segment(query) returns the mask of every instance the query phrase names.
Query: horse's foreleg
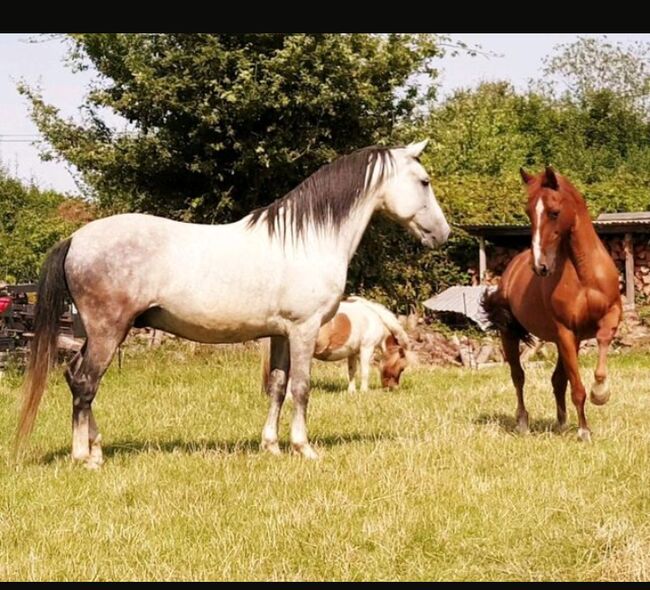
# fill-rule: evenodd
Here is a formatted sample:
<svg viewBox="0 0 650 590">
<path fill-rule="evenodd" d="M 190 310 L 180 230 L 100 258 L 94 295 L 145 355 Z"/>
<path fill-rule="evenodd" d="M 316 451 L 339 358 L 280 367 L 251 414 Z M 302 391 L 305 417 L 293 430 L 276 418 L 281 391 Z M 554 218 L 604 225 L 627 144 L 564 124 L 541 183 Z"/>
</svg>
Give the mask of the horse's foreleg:
<svg viewBox="0 0 650 590">
<path fill-rule="evenodd" d="M 279 420 L 283 403 L 285 399 L 289 372 L 289 340 L 283 336 L 271 336 L 270 369 L 268 391 L 271 401 L 268 416 L 262 434 L 261 448 L 275 455 L 279 455 L 280 451 L 278 439 L 278 432 Z"/>
<path fill-rule="evenodd" d="M 509 333 L 503 332 L 501 337 L 504 355 L 506 360 L 510 366 L 511 378 L 515 387 L 517 398 L 517 408 L 516 413 L 517 429 L 520 433 L 524 434 L 529 431 L 529 418 L 524 402 L 524 393 L 525 375 L 521 364 L 519 348 L 520 339 Z"/>
<path fill-rule="evenodd" d="M 587 423 L 584 408 L 586 397 L 586 393 L 585 388 L 581 380 L 578 359 L 578 353 L 579 341 L 573 332 L 565 328 L 559 330 L 557 345 L 558 351 L 571 387 L 572 399 L 577 411 L 579 425 L 578 432 L 578 438 L 583 441 L 588 442 L 591 440 L 591 433 Z"/>
<path fill-rule="evenodd" d="M 561 431 L 565 428 L 566 422 L 566 391 L 568 380 L 561 357 L 558 357 L 555 369 L 552 376 L 552 382 L 554 395 L 556 400 L 557 414 L 557 423 L 556 428 Z"/>
<path fill-rule="evenodd" d="M 372 358 L 374 351 L 374 347 L 367 346 L 361 348 L 360 353 L 361 377 L 361 381 L 360 392 L 368 392 L 370 369 Z"/>
<path fill-rule="evenodd" d="M 290 360 L 291 392 L 294 404 L 294 411 L 290 434 L 291 443 L 294 452 L 310 459 L 317 459 L 318 455 L 308 442 L 306 423 L 306 417 L 310 386 L 310 376 L 311 364 L 314 351 L 317 333 L 320 326 L 319 322 L 311 322 L 310 324 L 297 327 L 293 329 L 289 337 L 290 349 Z"/>
<path fill-rule="evenodd" d="M 606 359 L 609 346 L 615 335 L 620 319 L 621 311 L 620 307 L 616 306 L 611 309 L 598 323 L 598 331 L 596 337 L 598 344 L 598 360 L 596 369 L 594 375 L 595 381 L 591 389 L 590 398 L 592 402 L 597 405 L 604 405 L 609 399 L 610 395 L 607 378 L 607 372 Z"/>
<path fill-rule="evenodd" d="M 348 393 L 356 393 L 356 386 L 355 382 L 356 376 L 357 366 L 359 358 L 357 354 L 353 354 L 347 358 L 348 368 L 348 381 L 349 379 L 348 388 Z"/>
</svg>

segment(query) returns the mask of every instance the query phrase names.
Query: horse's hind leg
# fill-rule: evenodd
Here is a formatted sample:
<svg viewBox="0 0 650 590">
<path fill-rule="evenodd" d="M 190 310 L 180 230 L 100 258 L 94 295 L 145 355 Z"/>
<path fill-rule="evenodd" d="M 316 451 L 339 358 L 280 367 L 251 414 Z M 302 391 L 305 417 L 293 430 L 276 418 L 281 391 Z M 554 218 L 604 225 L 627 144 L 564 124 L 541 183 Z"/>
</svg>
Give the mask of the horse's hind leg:
<svg viewBox="0 0 650 590">
<path fill-rule="evenodd" d="M 552 382 L 554 395 L 556 400 L 557 412 L 557 420 L 556 429 L 561 432 L 566 426 L 566 391 L 568 379 L 561 357 L 558 357 L 555 369 L 552 376 Z"/>
<path fill-rule="evenodd" d="M 101 449 L 101 438 L 91 407 L 102 377 L 108 367 L 117 348 L 124 336 L 123 332 L 118 335 L 102 334 L 89 334 L 84 346 L 71 362 L 65 374 L 73 399 L 72 425 L 73 429 L 72 459 L 76 461 L 82 461 L 90 468 L 98 468 L 103 461 Z"/>
<path fill-rule="evenodd" d="M 597 405 L 604 405 L 609 399 L 610 395 L 607 378 L 607 374 L 606 359 L 609 346 L 615 335 L 620 319 L 621 311 L 619 307 L 614 307 L 601 319 L 598 325 L 598 331 L 596 336 L 598 344 L 598 363 L 594 375 L 595 381 L 591 389 L 590 398 L 592 402 Z"/>
<path fill-rule="evenodd" d="M 261 448 L 279 456 L 280 452 L 278 438 L 278 428 L 280 415 L 283 403 L 285 399 L 288 380 L 289 364 L 289 342 L 286 337 L 274 336 L 271 340 L 268 391 L 271 401 L 269 412 L 262 434 Z"/>
<path fill-rule="evenodd" d="M 524 391 L 525 375 L 521 365 L 519 347 L 520 339 L 508 332 L 502 332 L 501 335 L 502 344 L 505 358 L 510 367 L 511 377 L 516 390 L 517 400 L 517 409 L 516 413 L 517 429 L 520 433 L 524 434 L 529 431 L 528 414 L 524 402 Z"/>
</svg>

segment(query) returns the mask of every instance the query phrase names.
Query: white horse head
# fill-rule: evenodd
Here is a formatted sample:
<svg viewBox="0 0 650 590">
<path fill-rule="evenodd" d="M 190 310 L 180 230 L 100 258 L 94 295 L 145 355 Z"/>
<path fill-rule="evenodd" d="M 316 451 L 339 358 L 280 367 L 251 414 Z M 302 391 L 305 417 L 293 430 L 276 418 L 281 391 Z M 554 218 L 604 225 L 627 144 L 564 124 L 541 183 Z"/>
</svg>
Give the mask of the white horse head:
<svg viewBox="0 0 650 590">
<path fill-rule="evenodd" d="M 380 211 L 406 228 L 421 241 L 423 245 L 430 247 L 444 243 L 449 236 L 450 228 L 433 192 L 428 174 L 418 159 L 428 143 L 428 138 L 423 141 L 410 144 L 402 148 L 394 148 L 391 152 L 395 159 L 393 173 L 378 188 L 381 192 L 381 200 Z"/>
</svg>

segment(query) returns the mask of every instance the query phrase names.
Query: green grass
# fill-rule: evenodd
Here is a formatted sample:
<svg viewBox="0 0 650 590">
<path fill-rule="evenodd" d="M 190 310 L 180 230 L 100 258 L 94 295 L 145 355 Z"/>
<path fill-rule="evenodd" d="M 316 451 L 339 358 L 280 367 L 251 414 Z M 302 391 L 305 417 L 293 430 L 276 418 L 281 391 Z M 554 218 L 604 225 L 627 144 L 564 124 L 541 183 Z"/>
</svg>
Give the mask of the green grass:
<svg viewBox="0 0 650 590">
<path fill-rule="evenodd" d="M 18 378 L 5 375 L 0 386 L 0 580 L 648 580 L 650 576 L 650 359 L 643 353 L 614 354 L 610 358 L 613 393 L 608 406 L 587 408 L 595 440 L 590 446 L 576 441 L 575 411 L 570 412 L 571 429 L 561 436 L 550 431 L 556 411 L 550 387 L 551 363 L 528 367 L 527 399 L 532 431 L 527 437 L 514 434 L 515 397 L 506 366 L 482 371 L 420 368 L 406 373 L 400 391 L 347 395 L 343 366 L 316 362 L 309 414 L 310 434 L 322 459 L 311 463 L 288 454 L 275 458 L 257 450 L 267 405 L 259 390 L 259 358 L 254 348 L 192 348 L 174 343 L 154 351 L 128 348 L 122 372 L 111 366 L 95 403 L 95 413 L 103 433 L 106 465 L 93 473 L 70 462 L 70 395 L 59 371 L 54 372 L 24 464 L 17 466 L 8 461 L 18 398 Z M 281 437 L 286 452 L 290 401 L 282 418 Z M 590 385 L 594 357 L 582 358 L 585 380 Z"/>
</svg>

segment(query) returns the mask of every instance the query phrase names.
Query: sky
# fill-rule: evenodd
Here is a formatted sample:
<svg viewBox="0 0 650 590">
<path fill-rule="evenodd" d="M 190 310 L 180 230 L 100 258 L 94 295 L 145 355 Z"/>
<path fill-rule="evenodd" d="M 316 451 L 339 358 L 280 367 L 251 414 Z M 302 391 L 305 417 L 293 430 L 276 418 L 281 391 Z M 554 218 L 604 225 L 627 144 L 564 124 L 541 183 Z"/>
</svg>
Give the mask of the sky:
<svg viewBox="0 0 650 590">
<path fill-rule="evenodd" d="M 92 72 L 72 72 L 65 62 L 66 45 L 59 39 L 41 35 L 17 34 L 0 34 L 0 162 L 13 175 L 26 181 L 32 181 L 40 187 L 75 194 L 80 194 L 68 165 L 60 162 L 42 162 L 34 142 L 40 137 L 37 128 L 30 120 L 27 100 L 16 91 L 16 84 L 21 80 L 32 86 L 40 87 L 46 102 L 56 106 L 65 117 L 79 118 L 79 106 L 94 76 Z M 543 67 L 543 59 L 551 53 L 557 45 L 576 41 L 578 34 L 496 34 L 453 34 L 451 39 L 479 46 L 491 55 L 444 57 L 436 64 L 440 71 L 440 98 L 448 96 L 453 90 L 462 87 L 473 87 L 483 81 L 509 79 L 519 91 L 525 89 L 530 79 L 538 77 Z M 627 43 L 638 41 L 650 42 L 650 34 L 607 34 L 608 41 Z M 117 118 L 109 116 L 109 123 L 117 129 L 125 129 L 125 124 Z"/>
</svg>

